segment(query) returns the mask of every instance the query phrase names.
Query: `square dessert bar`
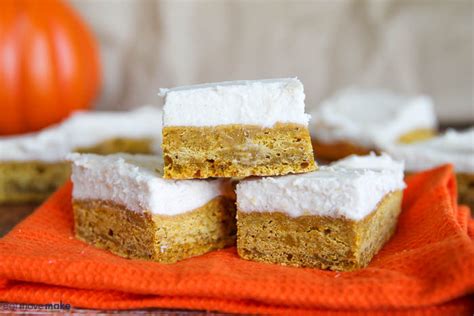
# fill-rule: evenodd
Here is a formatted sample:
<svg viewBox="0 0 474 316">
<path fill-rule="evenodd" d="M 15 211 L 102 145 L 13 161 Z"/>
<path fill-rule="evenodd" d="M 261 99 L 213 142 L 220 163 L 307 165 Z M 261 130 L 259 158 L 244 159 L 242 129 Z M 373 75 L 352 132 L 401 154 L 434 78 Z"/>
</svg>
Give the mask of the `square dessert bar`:
<svg viewBox="0 0 474 316">
<path fill-rule="evenodd" d="M 405 161 L 405 169 L 408 174 L 418 172 L 437 167 L 444 164 L 452 164 L 455 170 L 458 189 L 458 197 L 459 203 L 469 205 L 474 215 L 474 127 L 461 131 L 449 130 L 445 133 L 428 140 L 411 144 L 386 144 L 382 149 L 396 159 Z"/>
<path fill-rule="evenodd" d="M 316 170 L 308 126 L 309 115 L 304 113 L 304 96 L 303 86 L 298 79 L 278 79 L 274 80 L 227 82 L 162 90 L 161 94 L 165 97 L 163 124 L 164 177 L 176 179 L 219 177 L 234 177 L 280 175 L 291 173 L 300 173 Z"/>
<path fill-rule="evenodd" d="M 150 260 L 166 263 L 170 263 L 231 245 L 235 242 L 235 196 L 230 182 L 226 180 L 188 180 L 176 181 L 163 179 L 161 174 L 162 166 L 161 158 L 151 156 L 122 154 L 103 156 L 91 154 L 71 154 L 67 157 L 72 163 L 73 206 L 76 237 L 94 246 L 108 250 L 122 257 Z"/>
<path fill-rule="evenodd" d="M 65 162 L 65 156 L 72 152 L 84 152 L 100 154 L 107 154 L 121 152 L 149 154 L 155 151 L 160 140 L 162 111 L 157 108 L 146 106 L 132 111 L 122 112 L 76 112 L 59 124 L 49 127 L 38 132 L 19 136 L 12 136 L 0 137 L 0 204 L 29 203 L 34 203 L 42 201 L 66 181 L 70 175 L 69 163 Z"/>
<path fill-rule="evenodd" d="M 401 210 L 402 191 L 405 186 L 403 179 L 403 163 L 399 163 L 384 155 L 379 157 L 372 156 L 353 156 L 330 166 L 323 166 L 317 171 L 306 174 L 243 180 L 237 186 L 237 247 L 239 255 L 244 259 L 297 266 L 346 271 L 365 267 L 395 231 L 398 216 Z"/>
<path fill-rule="evenodd" d="M 401 143 L 410 143 L 425 140 L 435 136 L 437 127 L 437 121 L 433 104 L 430 98 L 422 95 L 413 97 L 398 95 L 384 90 L 368 90 L 348 89 L 340 92 L 323 102 L 312 114 L 311 130 L 314 148 L 318 154 L 318 158 L 327 161 L 334 161 L 353 154 L 364 155 L 374 151 L 380 151 L 380 142 Z"/>
</svg>

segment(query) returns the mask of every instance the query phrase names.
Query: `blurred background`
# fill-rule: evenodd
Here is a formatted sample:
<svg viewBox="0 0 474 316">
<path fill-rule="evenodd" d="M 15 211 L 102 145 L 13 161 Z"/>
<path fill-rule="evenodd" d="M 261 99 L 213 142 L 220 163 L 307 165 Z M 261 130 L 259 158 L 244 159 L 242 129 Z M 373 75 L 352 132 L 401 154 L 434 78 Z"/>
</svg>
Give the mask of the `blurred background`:
<svg viewBox="0 0 474 316">
<path fill-rule="evenodd" d="M 349 0 L 317 0 L 283 1 L 231 0 L 227 1 L 209 0 L 194 1 L 72 0 L 72 4 L 91 28 L 99 43 L 103 75 L 103 86 L 95 107 L 102 109 L 127 109 L 147 103 L 162 104 L 156 92 L 162 87 L 228 80 L 296 76 L 304 82 L 308 109 L 317 106 L 319 102 L 341 88 L 352 86 L 387 88 L 396 92 L 412 94 L 425 93 L 433 98 L 441 123 L 446 124 L 470 123 L 474 121 L 473 93 L 474 89 L 473 42 L 474 0 L 375 0 L 371 1 Z"/>
<path fill-rule="evenodd" d="M 157 95 L 159 88 L 210 82 L 244 79 L 260 79 L 280 77 L 299 77 L 304 84 L 307 97 L 306 102 L 308 113 L 336 91 L 349 87 L 382 88 L 405 94 L 426 94 L 432 97 L 442 126 L 462 127 L 474 124 L 474 33 L 474 0 L 199 0 L 41 0 L 1 0 L 0 6 L 0 135 L 19 134 L 38 130 L 62 120 L 77 109 L 124 110 L 147 104 L 161 105 L 162 101 Z"/>
</svg>

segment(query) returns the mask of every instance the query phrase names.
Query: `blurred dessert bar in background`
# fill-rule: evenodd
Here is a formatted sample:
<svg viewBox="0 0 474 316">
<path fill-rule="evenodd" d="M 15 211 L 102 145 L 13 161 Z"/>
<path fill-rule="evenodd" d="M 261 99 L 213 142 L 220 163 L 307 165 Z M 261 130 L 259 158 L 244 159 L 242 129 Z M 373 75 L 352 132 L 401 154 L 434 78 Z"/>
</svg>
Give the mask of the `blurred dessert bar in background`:
<svg viewBox="0 0 474 316">
<path fill-rule="evenodd" d="M 409 143 L 421 141 L 434 136 L 437 130 L 437 120 L 431 99 L 426 96 L 409 97 L 397 95 L 387 91 L 379 90 L 368 90 L 349 89 L 341 91 L 322 103 L 316 110 L 311 113 L 312 117 L 310 128 L 317 158 L 323 161 L 334 161 L 352 154 L 367 154 L 372 151 L 379 151 L 379 142 Z"/>
<path fill-rule="evenodd" d="M 193 178 L 263 176 L 306 172 L 316 170 L 308 127 L 309 115 L 305 114 L 304 91 L 302 83 L 295 78 L 255 81 L 235 81 L 176 88 L 168 90 L 162 89 L 161 93 L 165 98 L 163 122 L 163 151 L 165 167 L 164 178 L 182 179 Z"/>
<path fill-rule="evenodd" d="M 149 155 L 114 154 L 106 156 L 73 153 L 67 157 L 72 161 L 73 205 L 76 237 L 90 244 L 110 251 L 123 257 L 158 261 L 165 263 L 171 263 L 230 245 L 235 244 L 235 198 L 230 181 L 218 179 L 210 180 L 167 180 L 162 178 L 162 158 Z"/>
<path fill-rule="evenodd" d="M 244 259 L 282 264 L 287 265 L 346 271 L 365 267 L 395 231 L 405 185 L 403 178 L 403 163 L 395 161 L 386 155 L 378 156 L 352 156 L 328 166 L 321 166 L 318 171 L 305 174 L 242 180 L 237 186 L 237 247 L 239 255 Z"/>
<path fill-rule="evenodd" d="M 451 163 L 454 167 L 456 175 L 458 187 L 459 202 L 470 206 L 472 211 L 474 211 L 474 126 L 472 128 L 462 131 L 449 130 L 445 133 L 429 140 L 412 144 L 387 144 L 381 148 L 393 157 L 405 161 L 406 169 L 407 173 L 413 173 L 436 167 L 444 164 Z"/>
<path fill-rule="evenodd" d="M 101 154 L 107 154 L 119 152 L 140 153 L 153 153 L 159 150 L 161 138 L 161 125 L 162 113 L 160 109 L 150 106 L 145 106 L 132 111 L 124 112 L 76 112 L 63 122 L 45 129 L 40 132 L 18 136 L 0 137 L 0 204 L 40 202 L 53 192 L 68 179 L 70 170 L 69 165 L 64 159 L 67 154 L 73 152 L 89 152 Z"/>
</svg>

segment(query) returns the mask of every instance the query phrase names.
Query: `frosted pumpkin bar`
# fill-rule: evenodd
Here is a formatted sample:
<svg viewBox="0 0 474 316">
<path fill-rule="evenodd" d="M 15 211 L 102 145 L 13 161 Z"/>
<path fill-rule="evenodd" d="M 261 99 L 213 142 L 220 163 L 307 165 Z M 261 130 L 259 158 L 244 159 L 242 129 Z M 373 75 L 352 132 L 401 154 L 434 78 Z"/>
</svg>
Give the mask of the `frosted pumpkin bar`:
<svg viewBox="0 0 474 316">
<path fill-rule="evenodd" d="M 40 202 L 66 181 L 69 176 L 69 164 L 64 160 L 67 154 L 73 152 L 90 152 L 100 154 L 106 154 L 119 152 L 140 153 L 152 153 L 156 151 L 161 141 L 161 121 L 162 113 L 160 109 L 150 106 L 145 106 L 132 111 L 114 112 L 76 112 L 59 124 L 47 128 L 38 132 L 19 136 L 0 137 L 0 204 Z"/>
<path fill-rule="evenodd" d="M 371 156 L 352 156 L 329 166 L 323 166 L 317 171 L 305 174 L 242 180 L 237 186 L 237 244 L 238 254 L 244 259 L 297 266 L 346 271 L 365 267 L 394 232 L 401 208 L 402 192 L 405 186 L 403 179 L 403 164 L 392 160 L 389 156 Z"/>
<path fill-rule="evenodd" d="M 472 213 L 474 210 L 474 127 L 461 131 L 449 130 L 445 133 L 426 141 L 410 144 L 395 144 L 389 143 L 383 146 L 383 150 L 395 158 L 405 161 L 406 169 L 407 173 L 413 173 L 437 167 L 441 165 L 450 163 L 454 166 L 457 182 L 459 203 L 469 205 Z"/>
<path fill-rule="evenodd" d="M 76 237 L 94 246 L 108 250 L 123 257 L 150 260 L 166 263 L 170 263 L 230 245 L 235 242 L 235 214 L 234 195 L 231 184 L 228 180 L 166 180 L 161 177 L 162 163 L 161 158 L 143 155 L 118 154 L 106 156 L 90 154 L 69 154 L 68 159 L 72 161 L 73 205 Z"/>
<path fill-rule="evenodd" d="M 437 121 L 433 104 L 430 98 L 424 95 L 414 96 L 399 95 L 385 90 L 366 90 L 353 88 L 341 91 L 332 97 L 326 100 L 316 109 L 312 113 L 312 120 L 310 127 L 313 139 L 313 146 L 318 154 L 318 158 L 328 161 L 334 161 L 353 154 L 363 155 L 374 151 L 381 151 L 380 143 L 411 143 L 425 140 L 434 136 L 437 128 Z"/>
<path fill-rule="evenodd" d="M 273 80 L 225 82 L 177 88 L 160 91 L 165 98 L 163 122 L 163 134 L 164 174 L 165 178 L 182 179 L 195 178 L 261 176 L 308 172 L 316 169 L 308 127 L 309 116 L 304 111 L 304 96 L 303 86 L 298 79 L 277 79 Z"/>
</svg>

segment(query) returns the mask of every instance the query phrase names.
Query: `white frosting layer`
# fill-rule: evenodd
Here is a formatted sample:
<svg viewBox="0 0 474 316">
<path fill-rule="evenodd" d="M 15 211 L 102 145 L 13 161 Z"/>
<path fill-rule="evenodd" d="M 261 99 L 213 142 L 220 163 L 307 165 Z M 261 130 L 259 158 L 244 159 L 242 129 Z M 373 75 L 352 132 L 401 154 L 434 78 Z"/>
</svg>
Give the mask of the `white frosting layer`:
<svg viewBox="0 0 474 316">
<path fill-rule="evenodd" d="M 161 143 L 162 113 L 160 109 L 150 106 L 145 106 L 129 112 L 76 112 L 63 122 L 45 129 L 39 132 L 25 135 L 9 137 L 0 137 L 0 161 L 27 161 L 31 160 L 53 162 L 63 160 L 65 156 L 76 148 L 93 146 L 101 142 L 114 138 L 151 138 L 157 143 Z"/>
<path fill-rule="evenodd" d="M 154 156 L 122 154 L 117 154 L 105 156 L 73 153 L 66 156 L 72 163 L 73 198 L 79 200 L 85 200 L 89 199 L 111 201 L 137 212 L 149 211 L 154 214 L 167 215 L 175 215 L 191 211 L 204 205 L 215 197 L 228 194 L 231 189 L 230 182 L 223 180 L 182 180 L 178 181 L 163 179 L 161 171 L 163 167 L 162 159 Z"/>
<path fill-rule="evenodd" d="M 342 91 L 324 102 L 312 114 L 311 132 L 314 137 L 324 142 L 330 143 L 341 141 L 348 141 L 367 148 L 378 148 L 379 142 L 394 142 L 402 135 L 417 129 L 435 129 L 438 124 L 431 99 L 425 96 L 407 97 L 394 94 L 386 91 L 360 90 L 351 89 Z"/>
<path fill-rule="evenodd" d="M 405 188 L 403 169 L 403 163 L 397 162 L 386 155 L 379 157 L 371 155 L 369 156 L 352 156 L 329 166 L 321 167 L 318 171 L 303 174 L 244 180 L 237 185 L 237 203 L 239 211 L 246 212 L 271 212 L 276 211 L 283 212 L 292 217 L 297 217 L 305 215 L 324 216 L 339 218 L 343 217 L 354 220 L 360 220 L 375 210 L 378 204 L 386 194 Z"/>
<path fill-rule="evenodd" d="M 460 132 L 449 130 L 445 134 L 426 141 L 403 145 L 399 144 L 386 144 L 382 145 L 382 149 L 394 157 L 405 161 L 407 171 L 414 172 L 432 168 L 443 164 L 450 163 L 454 164 L 456 172 L 461 172 L 474 174 L 474 126 L 470 129 Z"/>
<path fill-rule="evenodd" d="M 390 156 L 386 153 L 382 153 L 381 155 L 377 155 L 372 152 L 368 155 L 362 156 L 355 155 L 351 155 L 343 159 L 337 161 L 331 164 L 332 167 L 339 167 L 349 169 L 366 169 L 382 171 L 390 171 L 400 175 L 403 174 L 405 167 L 403 161 L 396 161 Z"/>
<path fill-rule="evenodd" d="M 271 127 L 277 122 L 286 123 L 295 123 L 307 126 L 310 116 L 304 113 L 304 102 L 305 96 L 302 83 L 296 77 L 295 78 L 281 79 L 254 81 L 237 81 L 182 87 L 171 89 L 162 89 L 160 94 L 165 97 L 163 126 L 212 126 L 232 124 L 244 124 Z"/>
</svg>

